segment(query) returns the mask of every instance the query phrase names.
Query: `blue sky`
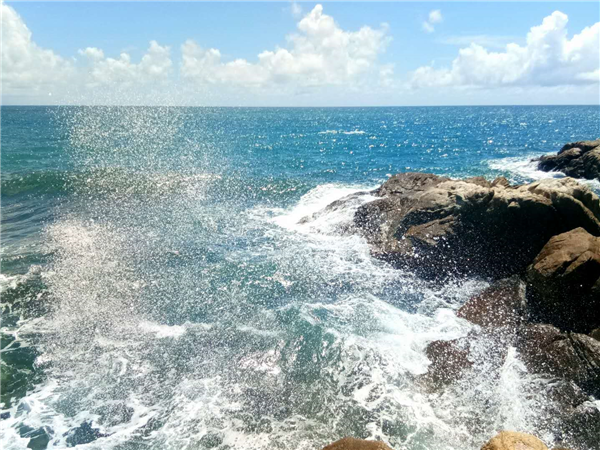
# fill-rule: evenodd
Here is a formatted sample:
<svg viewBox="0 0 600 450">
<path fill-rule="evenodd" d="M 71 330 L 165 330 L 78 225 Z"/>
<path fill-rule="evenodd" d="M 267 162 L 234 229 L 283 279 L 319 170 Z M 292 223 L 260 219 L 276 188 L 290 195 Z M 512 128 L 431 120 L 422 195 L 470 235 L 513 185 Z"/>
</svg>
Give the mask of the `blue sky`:
<svg viewBox="0 0 600 450">
<path fill-rule="evenodd" d="M 593 78 L 598 59 L 596 27 L 584 36 L 583 54 L 561 56 L 555 67 L 542 67 L 536 49 L 529 58 L 519 54 L 515 68 L 534 62 L 537 66 L 513 80 L 509 68 L 506 75 L 494 80 L 494 73 L 482 73 L 476 77 L 464 76 L 471 64 L 489 64 L 494 71 L 495 57 L 489 55 L 465 57 L 462 72 L 448 73 L 460 50 L 476 44 L 489 53 L 505 52 L 505 44 L 513 43 L 526 48 L 528 31 L 558 10 L 569 19 L 565 26 L 562 16 L 554 16 L 553 27 L 567 29 L 565 41 L 600 22 L 600 5 L 594 2 L 488 2 L 472 3 L 448 2 L 322 3 L 322 14 L 313 17 L 315 23 L 329 17 L 336 25 L 336 30 L 322 29 L 358 43 L 353 47 L 341 47 L 332 51 L 355 53 L 333 67 L 309 69 L 306 62 L 317 58 L 332 59 L 329 48 L 322 54 L 321 41 L 312 43 L 308 58 L 302 57 L 306 52 L 287 41 L 286 36 L 304 32 L 298 27 L 301 20 L 316 9 L 317 3 L 244 2 L 187 2 L 175 3 L 139 2 L 122 3 L 110 2 L 7 2 L 13 13 L 2 15 L 21 22 L 10 26 L 18 30 L 22 23 L 31 33 L 32 57 L 28 74 L 14 74 L 15 58 L 3 60 L 3 70 L 10 76 L 4 87 L 3 103 L 93 102 L 94 92 L 104 82 L 104 91 L 134 83 L 140 102 L 162 83 L 163 101 L 173 92 L 193 104 L 325 104 L 412 104 L 503 103 L 503 99 L 533 103 L 598 103 L 598 81 Z M 266 50 L 276 52 L 277 48 L 289 49 L 296 59 L 293 67 L 277 66 L 274 73 L 266 73 L 263 67 L 249 67 L 242 73 L 225 65 L 237 58 L 256 65 L 260 53 Z M 24 80 L 33 79 L 35 48 L 51 51 L 58 61 L 49 66 L 62 68 L 54 85 L 43 79 L 29 90 Z M 183 44 L 191 39 L 196 47 L 186 47 L 186 55 L 194 54 L 196 59 L 208 49 L 218 49 L 220 61 L 182 70 Z M 150 41 L 156 41 L 155 54 L 168 48 L 168 59 L 147 70 L 134 67 L 148 53 Z M 124 52 L 128 54 L 135 74 L 115 74 L 110 66 Z M 81 84 L 74 99 L 55 83 L 69 76 Z M 369 27 L 376 35 L 363 39 L 354 35 L 362 27 Z M 91 58 L 81 52 L 88 48 L 102 50 L 101 57 Z M 537 73 L 544 77 L 548 70 L 555 70 L 556 76 L 536 82 Z M 582 57 L 593 60 L 585 67 L 574 67 Z M 162 76 L 148 81 L 140 75 L 151 72 Z M 96 78 L 83 82 L 84 72 Z M 439 11 L 439 16 L 430 21 L 431 11 Z M 556 57 L 542 55 L 545 64 Z M 539 42 L 554 42 L 552 35 Z M 364 45 L 367 53 L 354 47 Z M 215 94 L 229 90 L 228 96 Z M 4 36 L 5 48 L 11 42 Z M 183 79 L 192 86 L 184 87 Z"/>
</svg>

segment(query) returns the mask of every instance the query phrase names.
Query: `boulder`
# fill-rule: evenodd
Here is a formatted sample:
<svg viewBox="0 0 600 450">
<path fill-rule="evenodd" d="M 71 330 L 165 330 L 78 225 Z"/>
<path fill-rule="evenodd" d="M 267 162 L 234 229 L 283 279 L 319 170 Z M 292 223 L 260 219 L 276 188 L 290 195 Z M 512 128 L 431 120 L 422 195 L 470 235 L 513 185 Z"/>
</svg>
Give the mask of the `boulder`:
<svg viewBox="0 0 600 450">
<path fill-rule="evenodd" d="M 323 448 L 323 450 L 391 450 L 391 448 L 383 442 L 379 441 L 374 441 L 358 439 L 349 437 L 345 437 Z"/>
<path fill-rule="evenodd" d="M 566 330 L 588 333 L 600 325 L 600 238 L 592 235 L 582 228 L 578 228 L 552 237 L 527 269 L 528 294 L 531 311 L 538 321 L 550 323 Z"/>
<path fill-rule="evenodd" d="M 568 332 L 562 332 L 556 327 L 545 324 L 530 324 L 525 326 L 520 330 L 517 347 L 525 364 L 530 372 L 545 375 L 549 375 L 576 384 L 588 395 L 600 396 L 600 342 L 587 335 Z"/>
<path fill-rule="evenodd" d="M 481 450 L 548 450 L 548 447 L 539 439 L 532 435 L 524 433 L 509 431 L 503 431 L 482 446 Z"/>
<path fill-rule="evenodd" d="M 482 179 L 455 180 L 430 174 L 414 173 L 401 173 L 392 177 L 371 194 L 378 198 L 359 207 L 354 215 L 354 225 L 366 238 L 371 245 L 374 255 L 399 267 L 409 268 L 425 278 L 443 278 L 449 275 L 475 275 L 498 279 L 523 272 L 528 265 L 552 236 L 581 226 L 593 235 L 600 235 L 600 200 L 591 190 L 571 179 L 548 179 L 525 185 L 509 186 L 501 179 L 490 182 Z"/>
<path fill-rule="evenodd" d="M 479 294 L 471 298 L 461 307 L 457 310 L 457 316 L 465 319 L 484 328 L 491 328 L 497 330 L 503 327 L 507 327 L 511 330 L 515 330 L 517 326 L 524 322 L 526 315 L 525 283 L 519 277 L 515 276 L 510 278 L 497 281 Z"/>
<path fill-rule="evenodd" d="M 428 371 L 423 380 L 429 387 L 436 388 L 455 381 L 459 378 L 465 370 L 470 368 L 473 364 L 469 359 L 469 350 L 463 346 L 465 340 L 454 340 L 446 341 L 438 340 L 430 343 L 425 350 L 427 358 L 431 361 Z"/>
<path fill-rule="evenodd" d="M 576 178 L 596 179 L 600 180 L 600 139 L 593 141 L 580 141 L 567 144 L 559 151 L 557 155 L 547 155 L 543 156 L 538 159 L 538 169 L 544 171 L 559 171 L 568 176 Z"/>
</svg>

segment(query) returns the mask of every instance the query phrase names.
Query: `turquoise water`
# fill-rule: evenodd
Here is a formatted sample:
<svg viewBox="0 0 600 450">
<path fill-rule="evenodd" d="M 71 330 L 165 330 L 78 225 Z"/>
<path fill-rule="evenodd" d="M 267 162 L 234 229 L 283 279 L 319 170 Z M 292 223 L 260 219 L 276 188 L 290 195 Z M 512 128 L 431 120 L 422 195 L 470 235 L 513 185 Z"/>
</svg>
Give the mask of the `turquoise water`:
<svg viewBox="0 0 600 450">
<path fill-rule="evenodd" d="M 475 449 L 502 427 L 534 432 L 552 443 L 559 427 L 548 417 L 552 408 L 538 380 L 528 374 L 514 353 L 490 373 L 442 393 L 428 393 L 418 381 L 429 365 L 423 350 L 429 341 L 466 335 L 470 325 L 456 318 L 453 311 L 487 284 L 481 280 L 458 280 L 440 287 L 371 259 L 366 242 L 343 231 L 354 210 L 336 211 L 304 226 L 297 222 L 345 194 L 375 187 L 396 171 L 424 171 L 456 177 L 504 175 L 516 183 L 559 174 L 540 174 L 529 161 L 538 154 L 557 151 L 565 142 L 600 137 L 599 107 L 551 107 L 327 108 L 196 108 L 2 107 L 2 419 L 0 424 L 2 448 L 194 449 L 201 448 L 316 448 L 345 435 L 383 438 L 398 449 Z"/>
</svg>

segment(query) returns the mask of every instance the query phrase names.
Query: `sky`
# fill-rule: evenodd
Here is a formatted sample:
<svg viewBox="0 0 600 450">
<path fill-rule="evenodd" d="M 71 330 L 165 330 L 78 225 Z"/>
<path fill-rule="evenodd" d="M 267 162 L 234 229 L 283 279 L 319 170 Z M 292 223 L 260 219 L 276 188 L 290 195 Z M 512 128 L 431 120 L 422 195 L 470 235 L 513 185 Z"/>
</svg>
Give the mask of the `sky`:
<svg viewBox="0 0 600 450">
<path fill-rule="evenodd" d="M 96 104 L 222 106 L 375 106 L 525 104 L 600 104 L 600 3 L 594 2 L 165 2 L 20 2 L 2 2 L 2 104 Z"/>
</svg>

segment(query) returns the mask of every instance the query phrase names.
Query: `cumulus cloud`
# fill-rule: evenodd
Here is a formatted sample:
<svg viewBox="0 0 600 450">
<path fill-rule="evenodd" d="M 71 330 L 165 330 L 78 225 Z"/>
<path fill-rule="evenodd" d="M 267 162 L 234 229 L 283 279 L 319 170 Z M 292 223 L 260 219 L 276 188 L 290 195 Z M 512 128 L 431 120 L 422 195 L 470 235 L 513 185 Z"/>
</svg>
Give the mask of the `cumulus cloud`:
<svg viewBox="0 0 600 450">
<path fill-rule="evenodd" d="M 101 49 L 89 47 L 78 52 L 87 58 L 89 63 L 87 75 L 84 80 L 88 86 L 112 86 L 119 85 L 126 86 L 165 81 L 169 78 L 172 68 L 172 64 L 169 47 L 159 45 L 156 41 L 151 41 L 150 46 L 139 63 L 133 63 L 129 54 L 124 52 L 120 54 L 118 59 L 106 57 Z"/>
<path fill-rule="evenodd" d="M 568 17 L 559 10 L 544 18 L 541 25 L 532 27 L 523 46 L 513 43 L 507 44 L 503 52 L 492 52 L 480 45 L 473 43 L 468 47 L 461 49 L 450 67 L 437 69 L 432 66 L 421 67 L 413 73 L 411 83 L 412 87 L 433 86 L 479 86 L 486 87 L 518 85 L 556 86 L 582 83 L 598 82 L 600 27 L 600 22 L 584 29 L 570 39 L 566 36 Z"/>
<path fill-rule="evenodd" d="M 2 19 L 1 23 L 2 33 L 2 89 L 9 92 L 19 92 L 24 91 L 28 94 L 35 92 L 43 92 L 47 95 L 59 86 L 65 86 L 74 74 L 75 70 L 71 62 L 64 59 L 51 50 L 39 47 L 32 39 L 32 34 L 21 18 L 14 9 L 4 3 L 0 3 Z"/>
<path fill-rule="evenodd" d="M 324 14 L 322 5 L 318 5 L 298 23 L 298 33 L 287 37 L 288 48 L 278 48 L 260 53 L 257 62 L 250 62 L 244 59 L 238 59 L 228 62 L 223 62 L 221 52 L 216 49 L 204 49 L 192 40 L 186 41 L 181 47 L 182 55 L 181 74 L 186 79 L 201 84 L 222 83 L 241 86 L 260 87 L 283 85 L 310 87 L 330 85 L 338 85 L 355 81 L 362 75 L 376 69 L 378 55 L 384 52 L 391 39 L 387 34 L 387 26 L 383 25 L 379 30 L 365 26 L 357 31 L 346 31 L 341 29 L 331 16 Z"/>
<path fill-rule="evenodd" d="M 430 11 L 428 16 L 428 20 L 422 23 L 423 30 L 428 33 L 433 33 L 435 30 L 435 24 L 441 23 L 443 21 L 443 17 L 440 9 Z"/>
</svg>

